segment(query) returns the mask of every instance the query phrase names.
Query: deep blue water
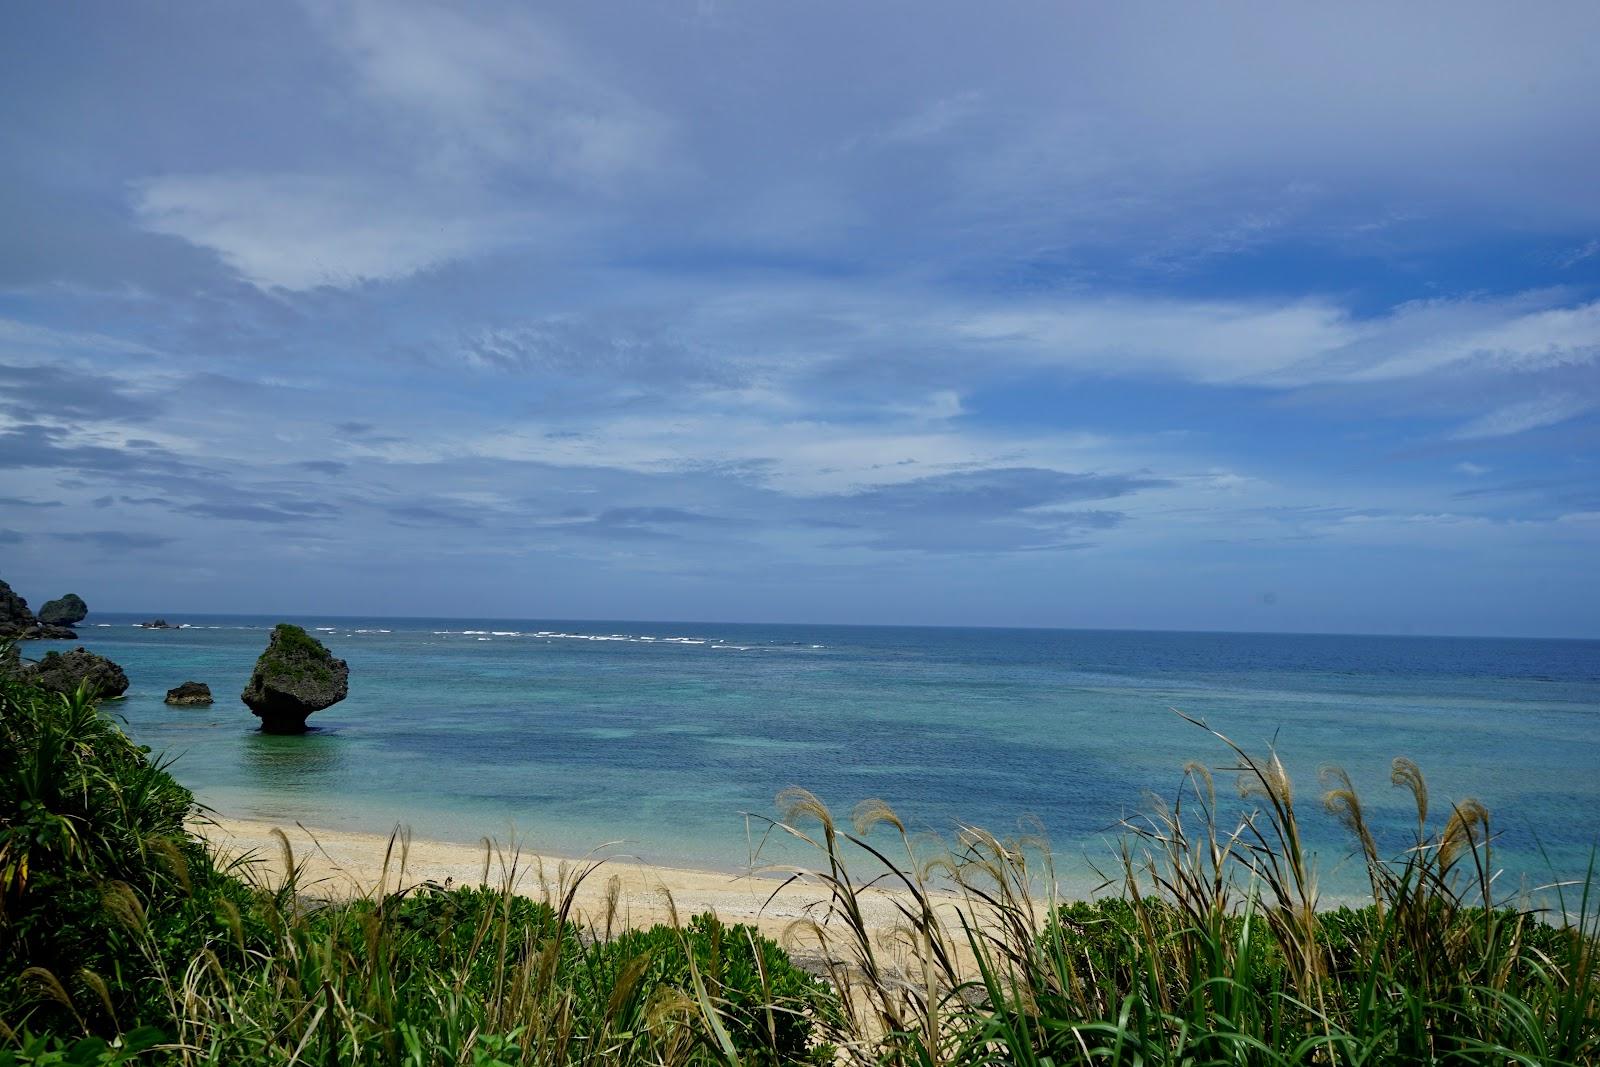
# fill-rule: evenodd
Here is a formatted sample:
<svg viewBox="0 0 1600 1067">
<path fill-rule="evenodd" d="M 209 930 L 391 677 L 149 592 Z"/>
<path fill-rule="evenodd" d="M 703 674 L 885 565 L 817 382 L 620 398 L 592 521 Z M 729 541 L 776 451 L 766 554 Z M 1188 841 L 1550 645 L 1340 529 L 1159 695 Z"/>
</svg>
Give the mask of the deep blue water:
<svg viewBox="0 0 1600 1067">
<path fill-rule="evenodd" d="M 1407 798 L 1388 783 L 1391 757 L 1409 755 L 1427 772 L 1436 811 L 1472 795 L 1492 809 L 1508 886 L 1581 872 L 1600 831 L 1600 641 L 600 622 L 168 616 L 184 630 L 139 630 L 131 616 L 94 615 L 79 627 L 80 642 L 125 666 L 133 686 L 118 708 L 134 738 L 176 759 L 174 773 L 222 813 L 382 831 L 404 821 L 422 835 L 469 841 L 516 831 L 532 848 L 572 855 L 611 840 L 651 861 L 736 868 L 750 857 L 745 812 L 772 814 L 774 793 L 791 784 L 809 788 L 842 813 L 864 798 L 883 797 L 915 828 L 948 831 L 961 822 L 1014 832 L 1026 816 L 1041 819 L 1071 880 L 1087 879 L 1086 860 L 1104 861 L 1118 819 L 1138 812 L 1147 791 L 1173 796 L 1186 760 L 1231 766 L 1225 747 L 1169 710 L 1178 707 L 1260 753 L 1275 740 L 1297 787 L 1297 802 L 1331 887 L 1350 884 L 1349 839 L 1320 807 L 1317 768 L 1335 762 L 1351 773 L 1385 842 L 1402 848 L 1414 817 Z M 274 621 L 298 621 L 351 664 L 351 697 L 311 718 L 318 730 L 304 737 L 265 737 L 237 697 Z M 166 708 L 164 690 L 190 678 L 210 683 L 219 700 L 211 709 Z M 36 642 L 28 655 L 64 644 Z"/>
</svg>

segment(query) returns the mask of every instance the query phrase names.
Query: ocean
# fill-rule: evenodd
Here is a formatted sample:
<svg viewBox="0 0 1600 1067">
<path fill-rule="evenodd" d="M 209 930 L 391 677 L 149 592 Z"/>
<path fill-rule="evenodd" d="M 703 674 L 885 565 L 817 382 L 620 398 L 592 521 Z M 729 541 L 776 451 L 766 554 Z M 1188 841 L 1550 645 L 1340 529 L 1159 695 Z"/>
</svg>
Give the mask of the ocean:
<svg viewBox="0 0 1600 1067">
<path fill-rule="evenodd" d="M 1503 890 L 1583 875 L 1600 834 L 1600 641 L 626 622 L 167 616 L 183 629 L 141 630 L 135 616 L 95 614 L 78 627 L 80 643 L 124 665 L 133 687 L 113 708 L 133 738 L 170 760 L 173 773 L 219 813 L 338 829 L 387 830 L 403 822 L 419 836 L 471 842 L 488 835 L 556 855 L 581 855 L 598 846 L 655 863 L 737 870 L 751 863 L 779 789 L 801 785 L 843 815 L 864 798 L 885 799 L 914 831 L 948 833 L 965 824 L 1008 834 L 1044 827 L 1066 886 L 1083 891 L 1111 861 L 1121 819 L 1137 818 L 1151 795 L 1174 798 L 1189 760 L 1219 768 L 1218 786 L 1233 795 L 1232 753 L 1173 709 L 1205 722 L 1257 754 L 1275 745 L 1296 787 L 1296 806 L 1330 894 L 1357 893 L 1361 872 L 1348 834 L 1321 808 L 1318 770 L 1335 763 L 1351 774 L 1386 851 L 1408 845 L 1415 811 L 1388 779 L 1393 756 L 1413 758 L 1427 774 L 1437 820 L 1468 796 L 1491 809 Z M 315 731 L 300 737 L 263 736 L 238 697 L 275 621 L 302 624 L 351 666 L 349 699 L 310 718 Z M 190 679 L 209 683 L 218 701 L 208 709 L 167 708 L 164 690 Z M 73 642 L 32 642 L 29 657 Z M 768 844 L 757 859 L 794 857 Z"/>
</svg>

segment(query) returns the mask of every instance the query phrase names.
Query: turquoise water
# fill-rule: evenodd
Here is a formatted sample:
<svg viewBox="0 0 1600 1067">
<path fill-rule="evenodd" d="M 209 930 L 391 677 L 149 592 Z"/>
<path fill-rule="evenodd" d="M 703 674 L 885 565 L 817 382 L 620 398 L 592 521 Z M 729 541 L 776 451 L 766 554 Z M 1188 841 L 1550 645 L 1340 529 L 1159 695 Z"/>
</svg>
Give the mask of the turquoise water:
<svg viewBox="0 0 1600 1067">
<path fill-rule="evenodd" d="M 1317 768 L 1335 762 L 1351 773 L 1383 838 L 1401 848 L 1413 815 L 1387 777 L 1392 756 L 1409 755 L 1427 772 L 1437 811 L 1468 795 L 1484 800 L 1496 817 L 1507 886 L 1582 872 L 1600 829 L 1600 641 L 590 622 L 168 616 L 184 630 L 139 630 L 132 617 L 95 615 L 79 627 L 81 642 L 124 665 L 133 685 L 118 709 L 134 738 L 175 759 L 174 773 L 219 812 L 338 828 L 386 830 L 403 821 L 420 835 L 467 841 L 515 832 L 533 848 L 570 856 L 607 842 L 650 861 L 737 869 L 751 856 L 746 812 L 770 816 L 776 791 L 801 784 L 842 812 L 868 796 L 888 800 L 914 828 L 949 832 L 960 821 L 1012 832 L 1029 816 L 1043 821 L 1070 879 L 1088 880 L 1087 862 L 1105 862 L 1118 819 L 1138 813 L 1147 790 L 1172 797 L 1188 759 L 1229 766 L 1229 752 L 1170 708 L 1201 718 L 1256 752 L 1276 739 L 1330 887 L 1350 884 L 1349 840 L 1318 804 Z M 351 665 L 351 697 L 311 718 L 317 730 L 303 737 L 262 736 L 238 696 L 275 620 L 304 624 Z M 171 709 L 161 702 L 166 689 L 190 678 L 210 683 L 219 700 L 211 709 Z M 29 656 L 65 643 L 33 643 Z"/>
</svg>

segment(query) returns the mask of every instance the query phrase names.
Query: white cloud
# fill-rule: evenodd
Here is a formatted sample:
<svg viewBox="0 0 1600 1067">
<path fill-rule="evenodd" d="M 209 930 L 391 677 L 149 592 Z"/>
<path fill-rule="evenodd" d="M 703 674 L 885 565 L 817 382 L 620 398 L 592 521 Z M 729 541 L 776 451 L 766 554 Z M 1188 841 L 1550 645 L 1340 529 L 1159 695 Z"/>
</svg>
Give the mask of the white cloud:
<svg viewBox="0 0 1600 1067">
<path fill-rule="evenodd" d="M 484 19 L 456 6 L 365 0 L 311 7 L 330 40 L 350 58 L 360 90 L 407 136 L 424 138 L 425 165 L 476 173 L 484 169 L 553 176 L 579 183 L 605 182 L 660 165 L 668 143 L 668 122 L 596 74 L 596 64 L 553 30 L 518 8 L 505 8 Z"/>
<path fill-rule="evenodd" d="M 1380 318 L 1359 319 L 1329 301 L 1309 300 L 1285 304 L 1141 299 L 1036 303 L 1026 308 L 976 311 L 952 325 L 964 338 L 1036 361 L 1108 375 L 1162 375 L 1205 384 L 1245 384 L 1289 388 L 1312 385 L 1392 382 L 1446 372 L 1529 374 L 1600 362 L 1600 302 L 1550 308 L 1551 294 L 1525 294 L 1511 299 L 1441 301 L 1401 305 Z"/>
<path fill-rule="evenodd" d="M 1453 435 L 1459 439 L 1475 439 L 1508 436 L 1534 429 L 1559 423 L 1593 409 L 1597 400 L 1578 395 L 1557 393 L 1510 404 L 1495 409 L 1461 427 Z"/>
<path fill-rule="evenodd" d="M 1358 334 L 1343 312 L 1331 305 L 1309 302 L 1278 306 L 1241 302 L 1189 302 L 1177 300 L 1114 299 L 1037 305 L 1029 309 L 979 311 L 954 325 L 966 340 L 1002 350 L 1012 348 L 1036 361 L 1110 375 L 1171 374 L 1188 380 L 1217 384 L 1263 381 L 1351 342 Z"/>
<path fill-rule="evenodd" d="M 531 212 L 475 213 L 454 211 L 442 193 L 432 202 L 412 190 L 354 177 L 232 173 L 165 176 L 136 184 L 134 205 L 140 223 L 150 231 L 172 235 L 217 252 L 237 272 L 258 287 L 297 290 L 403 278 L 454 259 L 527 238 L 540 222 Z"/>
</svg>

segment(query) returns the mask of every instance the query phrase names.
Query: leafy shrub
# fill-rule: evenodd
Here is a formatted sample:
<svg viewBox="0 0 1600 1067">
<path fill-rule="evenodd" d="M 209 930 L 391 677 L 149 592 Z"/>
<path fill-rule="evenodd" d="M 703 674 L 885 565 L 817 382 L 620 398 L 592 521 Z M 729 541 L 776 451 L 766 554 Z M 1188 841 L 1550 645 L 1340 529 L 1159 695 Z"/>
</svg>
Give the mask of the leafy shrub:
<svg viewBox="0 0 1600 1067">
<path fill-rule="evenodd" d="M 194 796 L 99 712 L 85 690 L 67 697 L 39 689 L 0 671 L 0 1004 L 11 1006 L 6 1023 L 106 1032 L 161 1019 L 170 1010 L 142 946 L 155 945 L 165 959 L 182 959 L 232 928 L 224 916 L 248 909 L 253 895 L 244 885 L 216 868 L 206 850 L 185 831 L 184 821 L 194 810 Z"/>
</svg>

